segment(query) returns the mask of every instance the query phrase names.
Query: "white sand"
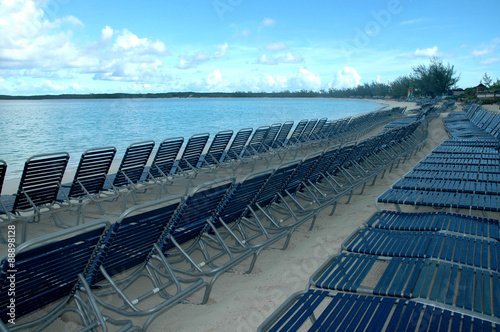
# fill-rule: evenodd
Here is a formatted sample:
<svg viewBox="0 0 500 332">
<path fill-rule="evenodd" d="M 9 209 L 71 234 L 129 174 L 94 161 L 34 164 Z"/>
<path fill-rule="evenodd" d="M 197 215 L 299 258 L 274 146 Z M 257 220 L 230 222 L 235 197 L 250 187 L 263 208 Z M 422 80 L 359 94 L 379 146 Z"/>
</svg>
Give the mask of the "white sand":
<svg viewBox="0 0 500 332">
<path fill-rule="evenodd" d="M 211 294 L 209 302 L 205 305 L 187 304 L 179 304 L 155 320 L 150 327 L 149 331 L 254 331 L 278 306 L 294 292 L 305 289 L 312 273 L 329 257 L 337 253 L 345 238 L 364 223 L 368 217 L 376 211 L 374 199 L 411 169 L 417 162 L 448 137 L 439 118 L 430 123 L 428 141 L 425 147 L 414 157 L 377 181 L 375 187 L 368 186 L 362 196 L 355 195 L 349 205 L 343 204 L 347 198 L 342 198 L 334 215 L 329 217 L 329 209 L 325 209 L 319 216 L 313 230 L 309 232 L 309 222 L 295 232 L 287 250 L 266 250 L 260 255 L 253 272 L 248 275 L 241 273 L 239 267 L 235 273 L 226 273 L 217 280 Z M 39 223 L 29 225 L 29 238 L 57 230 L 48 218 Z M 419 108 L 413 103 L 400 103 L 393 101 L 382 101 L 389 106 L 406 106 L 410 109 Z M 198 292 L 193 298 L 193 302 L 198 302 L 202 292 Z M 60 322 L 61 328 L 72 329 L 69 325 Z M 145 319 L 137 319 L 135 323 L 140 324 Z"/>
</svg>

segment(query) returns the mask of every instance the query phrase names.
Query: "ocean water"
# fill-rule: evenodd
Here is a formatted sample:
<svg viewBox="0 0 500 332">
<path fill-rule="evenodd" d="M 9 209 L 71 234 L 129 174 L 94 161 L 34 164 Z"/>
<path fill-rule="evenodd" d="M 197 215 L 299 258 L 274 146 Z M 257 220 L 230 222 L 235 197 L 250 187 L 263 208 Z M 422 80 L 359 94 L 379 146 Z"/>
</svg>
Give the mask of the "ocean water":
<svg viewBox="0 0 500 332">
<path fill-rule="evenodd" d="M 193 134 L 208 132 L 212 138 L 220 130 L 237 130 L 250 127 L 255 129 L 260 126 L 292 121 L 296 123 L 302 119 L 322 118 L 337 119 L 368 112 L 379 108 L 383 105 L 365 101 L 321 99 L 283 99 L 241 98 L 207 99 L 200 99 L 133 99 L 0 101 L 0 158 L 8 163 L 6 179 L 13 181 L 20 178 L 25 161 L 32 156 L 40 153 L 67 152 L 71 155 L 68 170 L 75 169 L 83 152 L 91 148 L 113 146 L 117 148 L 115 163 L 121 159 L 127 146 L 133 143 L 148 140 L 154 140 L 157 147 L 163 139 L 182 136 L 187 140 Z"/>
</svg>

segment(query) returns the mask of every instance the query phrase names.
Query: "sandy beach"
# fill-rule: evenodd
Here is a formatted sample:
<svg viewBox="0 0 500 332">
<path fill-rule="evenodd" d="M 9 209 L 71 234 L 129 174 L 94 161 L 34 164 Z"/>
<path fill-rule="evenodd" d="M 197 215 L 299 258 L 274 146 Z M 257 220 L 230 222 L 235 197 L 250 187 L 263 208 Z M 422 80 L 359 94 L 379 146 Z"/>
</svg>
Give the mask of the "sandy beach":
<svg viewBox="0 0 500 332">
<path fill-rule="evenodd" d="M 292 294 L 305 288 L 312 273 L 329 257 L 337 253 L 346 237 L 358 228 L 376 211 L 375 199 L 406 173 L 421 159 L 444 140 L 448 138 L 441 121 L 438 117 L 430 123 L 428 140 L 423 149 L 403 164 L 386 173 L 384 178 L 378 178 L 374 186 L 367 186 L 363 195 L 354 195 L 350 204 L 344 204 L 348 197 L 341 199 L 333 216 L 329 216 L 330 209 L 323 210 L 317 219 L 314 228 L 309 232 L 309 222 L 297 229 L 293 235 L 287 250 L 266 250 L 261 253 L 252 274 L 244 274 L 247 262 L 237 266 L 234 271 L 222 275 L 215 284 L 207 305 L 198 305 L 203 292 L 198 292 L 189 298 L 189 303 L 178 304 L 163 314 L 154 321 L 148 330 L 153 331 L 254 331 L 280 304 Z M 58 230 L 46 216 L 42 221 L 28 225 L 28 239 Z M 419 108 L 413 103 L 390 101 L 382 101 L 388 107 L 402 106 L 411 109 Z M 58 320 L 56 327 L 69 331 L 76 328 L 75 323 Z M 154 193 L 139 196 L 142 202 L 154 198 Z M 384 126 L 378 126 L 365 136 L 370 136 L 379 132 Z M 87 215 L 91 218 L 101 218 L 100 214 L 92 213 L 92 207 Z M 145 318 L 138 318 L 133 321 L 139 326 Z M 74 214 L 68 214 L 68 218 L 74 218 Z M 203 181 L 203 176 L 196 181 Z"/>
</svg>

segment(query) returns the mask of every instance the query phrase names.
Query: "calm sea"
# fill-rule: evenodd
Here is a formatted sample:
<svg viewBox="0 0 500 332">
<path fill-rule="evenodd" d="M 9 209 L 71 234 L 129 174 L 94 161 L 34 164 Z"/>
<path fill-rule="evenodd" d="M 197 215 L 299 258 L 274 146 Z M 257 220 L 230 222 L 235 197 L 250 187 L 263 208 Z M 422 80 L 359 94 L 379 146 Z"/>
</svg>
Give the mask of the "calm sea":
<svg viewBox="0 0 500 332">
<path fill-rule="evenodd" d="M 0 101 L 0 130 L 2 137 L 0 147 L 0 158 L 8 163 L 7 179 L 13 180 L 20 177 L 25 161 L 32 155 L 65 151 L 70 154 L 69 169 L 76 168 L 81 155 L 86 149 L 100 147 L 113 146 L 117 148 L 116 160 L 121 158 L 127 146 L 133 143 L 153 139 L 157 145 L 166 138 L 181 136 L 187 139 L 194 134 L 209 132 L 212 138 L 218 131 L 231 129 L 235 131 L 249 127 L 256 128 L 260 126 L 299 120 L 326 117 L 330 119 L 337 119 L 371 111 L 380 108 L 380 104 L 362 101 L 352 101 L 324 99 L 117 99 L 115 100 L 47 100 L 25 101 Z"/>
</svg>

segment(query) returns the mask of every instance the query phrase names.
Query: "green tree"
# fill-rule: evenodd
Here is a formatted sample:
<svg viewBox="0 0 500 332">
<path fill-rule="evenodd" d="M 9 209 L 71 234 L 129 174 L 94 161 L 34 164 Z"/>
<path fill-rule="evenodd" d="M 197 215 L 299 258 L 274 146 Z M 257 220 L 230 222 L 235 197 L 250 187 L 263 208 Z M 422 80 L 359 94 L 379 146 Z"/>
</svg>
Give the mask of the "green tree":
<svg viewBox="0 0 500 332">
<path fill-rule="evenodd" d="M 490 76 L 488 76 L 486 72 L 485 73 L 482 79 L 481 78 L 481 83 L 485 85 L 488 89 L 490 88 L 492 84 L 492 80 Z"/>
<path fill-rule="evenodd" d="M 448 64 L 444 67 L 442 60 L 437 57 L 432 57 L 430 60 L 430 65 L 428 66 L 422 64 L 412 68 L 416 84 L 419 90 L 425 94 L 434 97 L 441 95 L 447 92 L 459 81 L 460 77 L 456 75 L 453 65 Z"/>
<path fill-rule="evenodd" d="M 404 75 L 406 76 L 401 76 L 397 78 L 390 84 L 392 96 L 397 97 L 406 97 L 408 92 L 408 89 L 415 86 L 415 82 L 412 77 L 408 76 Z"/>
</svg>

